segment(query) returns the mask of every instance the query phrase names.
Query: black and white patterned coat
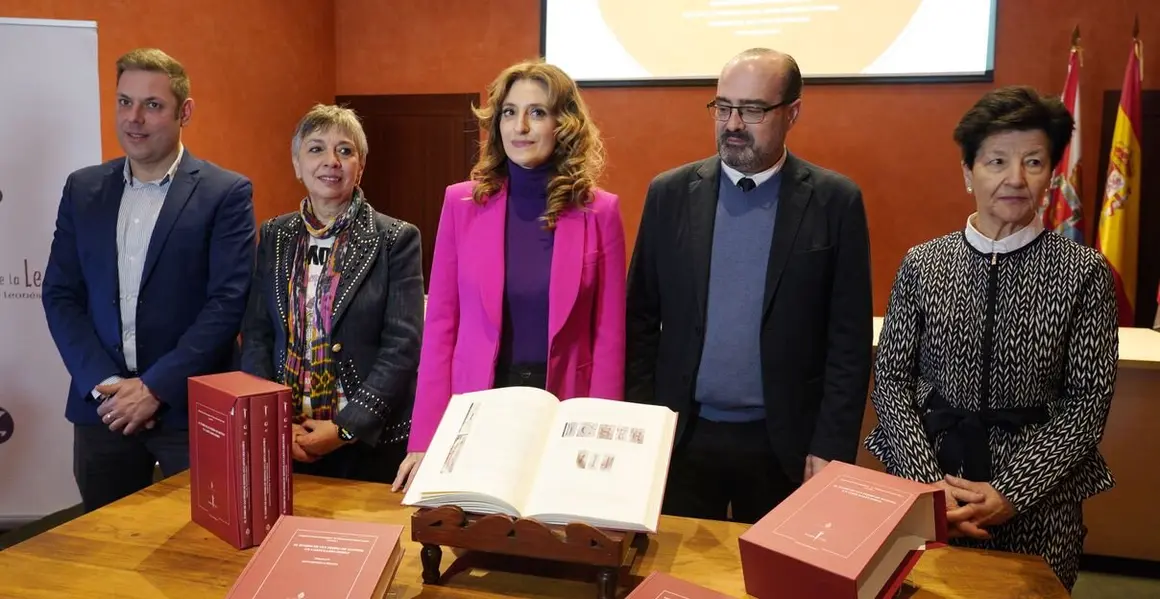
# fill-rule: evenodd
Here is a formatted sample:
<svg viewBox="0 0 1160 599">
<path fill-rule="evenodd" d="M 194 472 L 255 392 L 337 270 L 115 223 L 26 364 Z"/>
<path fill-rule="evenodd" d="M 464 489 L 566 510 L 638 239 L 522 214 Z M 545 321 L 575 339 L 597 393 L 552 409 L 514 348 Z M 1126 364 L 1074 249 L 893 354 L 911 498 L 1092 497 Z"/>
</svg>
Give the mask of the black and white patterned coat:
<svg viewBox="0 0 1160 599">
<path fill-rule="evenodd" d="M 1004 253 L 984 253 L 967 241 L 970 231 L 947 235 L 910 249 L 898 271 L 879 341 L 872 398 L 879 422 L 865 443 L 893 475 L 931 483 L 948 474 L 989 481 L 1015 507 L 1016 517 L 990 531 L 994 537 L 985 542 L 957 539 L 958 544 L 1042 555 L 1069 589 L 1074 583 L 1085 531 L 1079 502 L 1114 485 L 1113 478 L 1097 448 L 1103 433 L 1113 393 L 1118 357 L 1117 309 L 1110 267 L 1099 253 L 1048 231 L 1040 233 L 1018 248 Z M 985 453 L 971 452 L 971 431 Z M 1023 424 L 1009 424 L 1012 414 L 1025 416 Z"/>
</svg>

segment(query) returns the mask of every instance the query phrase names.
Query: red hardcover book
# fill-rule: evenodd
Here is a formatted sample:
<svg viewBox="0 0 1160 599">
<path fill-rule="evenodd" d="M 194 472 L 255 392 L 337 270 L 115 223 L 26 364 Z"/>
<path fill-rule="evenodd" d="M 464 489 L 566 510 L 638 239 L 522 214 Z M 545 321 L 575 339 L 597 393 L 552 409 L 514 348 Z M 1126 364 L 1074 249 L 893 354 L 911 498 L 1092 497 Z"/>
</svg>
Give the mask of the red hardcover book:
<svg viewBox="0 0 1160 599">
<path fill-rule="evenodd" d="M 279 515 L 279 503 L 277 495 L 281 485 L 278 475 L 280 471 L 280 465 L 277 447 L 279 437 L 278 428 L 280 424 L 277 394 L 267 394 L 250 397 L 251 483 L 252 494 L 251 511 L 253 526 L 252 545 L 259 545 L 275 523 Z"/>
<path fill-rule="evenodd" d="M 288 389 L 287 392 L 280 394 L 277 401 L 279 424 L 277 431 L 277 454 L 279 467 L 276 478 L 279 487 L 277 492 L 278 510 L 279 515 L 293 515 L 293 488 L 291 447 L 293 432 L 292 426 L 294 413 L 292 400 Z"/>
<path fill-rule="evenodd" d="M 874 470 L 833 461 L 739 537 L 746 592 L 759 599 L 802 597 L 824 597 L 828 599 L 872 599 L 894 596 L 923 549 L 946 545 L 947 538 L 944 492 L 937 487 L 899 478 Z"/>
<path fill-rule="evenodd" d="M 191 519 L 239 550 L 254 546 L 255 501 L 253 480 L 251 404 L 255 397 L 288 394 L 288 388 L 241 372 L 231 372 L 190 378 L 188 383 L 189 393 L 191 508 Z"/>
<path fill-rule="evenodd" d="M 199 387 L 191 378 L 189 398 L 190 469 L 191 487 L 191 519 L 235 547 L 241 549 L 251 546 L 252 534 L 248 521 L 250 517 L 246 491 L 249 486 L 248 475 L 248 398 L 241 399 Z"/>
<path fill-rule="evenodd" d="M 727 595 L 659 571 L 654 571 L 641 582 L 625 599 L 734 599 Z"/>
<path fill-rule="evenodd" d="M 386 596 L 404 553 L 400 540 L 405 526 L 294 516 L 281 517 L 240 575 L 228 594 L 226 599 L 280 599 L 300 597 L 305 598 L 381 599 Z"/>
</svg>

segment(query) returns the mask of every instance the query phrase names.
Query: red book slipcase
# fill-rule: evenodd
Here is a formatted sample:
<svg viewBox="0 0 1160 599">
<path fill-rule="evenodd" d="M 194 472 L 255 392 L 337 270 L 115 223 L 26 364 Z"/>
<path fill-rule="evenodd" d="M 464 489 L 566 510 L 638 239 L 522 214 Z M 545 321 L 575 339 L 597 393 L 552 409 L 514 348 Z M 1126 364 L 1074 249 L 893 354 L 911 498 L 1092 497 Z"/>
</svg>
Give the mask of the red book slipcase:
<svg viewBox="0 0 1160 599">
<path fill-rule="evenodd" d="M 840 462 L 830 463 L 739 538 L 746 592 L 759 599 L 812 597 L 818 599 L 873 599 L 893 597 L 920 556 L 921 550 L 946 545 L 947 535 L 944 491 L 937 487 L 895 477 L 888 474 Z"/>
<path fill-rule="evenodd" d="M 260 543 L 280 515 L 291 513 L 291 470 L 280 457 L 289 453 L 290 425 L 279 416 L 290 403 L 290 389 L 284 386 L 239 371 L 190 378 L 188 382 L 188 398 L 190 449 L 191 519 L 237 549 L 245 549 Z"/>
</svg>

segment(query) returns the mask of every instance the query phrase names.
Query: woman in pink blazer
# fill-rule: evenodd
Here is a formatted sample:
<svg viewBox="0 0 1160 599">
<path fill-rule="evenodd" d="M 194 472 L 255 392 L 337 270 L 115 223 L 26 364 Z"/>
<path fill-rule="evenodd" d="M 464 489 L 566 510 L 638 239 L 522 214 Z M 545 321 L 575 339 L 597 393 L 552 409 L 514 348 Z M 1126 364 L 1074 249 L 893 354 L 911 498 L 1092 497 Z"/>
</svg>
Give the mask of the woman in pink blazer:
<svg viewBox="0 0 1160 599">
<path fill-rule="evenodd" d="M 404 489 L 421 461 L 452 395 L 504 386 L 537 386 L 563 399 L 583 396 L 622 400 L 624 379 L 625 259 L 624 234 L 616 196 L 595 187 L 603 162 L 602 142 L 574 83 L 559 67 L 532 60 L 505 69 L 489 87 L 487 105 L 476 111 L 481 128 L 489 132 L 470 180 L 447 187 L 435 244 L 425 326 L 407 456 L 400 466 L 393 489 Z"/>
</svg>

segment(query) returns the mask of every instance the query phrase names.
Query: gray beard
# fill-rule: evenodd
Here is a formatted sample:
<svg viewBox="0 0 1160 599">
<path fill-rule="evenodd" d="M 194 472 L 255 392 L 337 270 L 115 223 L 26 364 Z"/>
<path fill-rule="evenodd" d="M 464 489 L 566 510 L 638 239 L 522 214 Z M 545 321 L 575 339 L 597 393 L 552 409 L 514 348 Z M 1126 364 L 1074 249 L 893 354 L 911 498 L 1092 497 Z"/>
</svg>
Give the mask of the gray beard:
<svg viewBox="0 0 1160 599">
<path fill-rule="evenodd" d="M 739 171 L 746 172 L 757 172 L 757 168 L 762 162 L 762 157 L 758 155 L 757 151 L 750 145 L 740 148 L 727 146 L 723 143 L 719 143 L 718 153 L 722 161 L 727 165 Z"/>
</svg>

